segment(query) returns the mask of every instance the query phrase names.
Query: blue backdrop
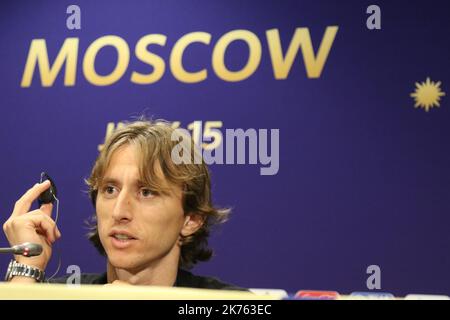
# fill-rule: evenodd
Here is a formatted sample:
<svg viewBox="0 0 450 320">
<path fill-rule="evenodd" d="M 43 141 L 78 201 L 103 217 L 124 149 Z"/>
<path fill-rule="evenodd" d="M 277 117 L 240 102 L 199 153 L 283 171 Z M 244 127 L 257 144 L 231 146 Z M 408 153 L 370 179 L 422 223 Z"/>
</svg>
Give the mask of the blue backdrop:
<svg viewBox="0 0 450 320">
<path fill-rule="evenodd" d="M 143 113 L 181 123 L 184 128 L 194 121 L 222 121 L 223 128 L 280 129 L 280 166 L 277 175 L 262 176 L 258 165 L 211 165 L 214 200 L 218 205 L 234 207 L 232 218 L 210 240 L 217 253 L 212 261 L 196 266 L 195 273 L 217 276 L 226 281 L 249 287 L 281 288 L 292 292 L 301 289 L 330 289 L 344 293 L 366 290 L 367 266 L 376 264 L 381 268 L 381 290 L 401 295 L 409 293 L 450 293 L 450 196 L 450 152 L 448 146 L 450 111 L 448 92 L 450 87 L 448 2 L 376 1 L 381 10 L 381 30 L 369 30 L 366 25 L 368 7 L 373 1 L 322 1 L 78 1 L 74 3 L 62 1 L 2 1 L 0 13 L 1 167 L 0 217 L 3 222 L 8 218 L 17 199 L 38 180 L 41 171 L 45 170 L 57 181 L 61 203 L 60 214 L 62 275 L 70 264 L 78 264 L 83 272 L 104 272 L 105 262 L 86 239 L 83 221 L 93 213 L 83 180 L 89 173 L 105 135 L 108 124 L 130 119 Z M 313 48 L 317 52 L 327 27 L 339 27 L 319 77 L 308 77 L 300 50 L 286 79 L 276 79 L 266 36 L 266 30 L 278 29 L 284 55 L 297 28 L 308 28 Z M 233 82 L 222 79 L 212 67 L 213 50 L 220 37 L 237 28 L 247 30 L 256 35 L 261 45 L 261 60 L 254 72 L 244 80 Z M 83 71 L 83 59 L 89 46 L 105 35 L 114 35 L 124 40 L 129 48 L 130 60 L 122 77 L 109 85 L 101 86 L 91 83 Z M 49 60 L 52 65 L 67 38 L 78 38 L 75 84 L 64 85 L 64 65 L 50 86 L 43 86 L 37 67 L 28 86 L 21 86 L 30 46 L 34 39 L 45 39 Z M 186 48 L 182 62 L 189 72 L 207 69 L 207 78 L 197 83 L 186 83 L 176 78 L 170 67 L 170 56 L 175 43 L 186 34 L 199 31 L 210 33 L 210 44 L 195 43 Z M 165 73 L 152 84 L 135 84 L 130 79 L 133 71 L 149 75 L 153 68 L 136 57 L 135 44 L 148 33 L 166 35 L 166 45 L 150 45 L 149 49 L 165 62 Z M 448 95 L 441 97 L 440 106 L 428 110 L 414 107 L 415 101 L 411 95 L 416 89 L 416 82 L 425 82 L 428 76 Z M 235 72 L 244 67 L 249 55 L 247 42 L 235 41 L 226 50 L 225 65 Z M 106 76 L 116 67 L 118 52 L 111 46 L 105 46 L 96 55 L 95 71 Z M 68 30 L 66 9 L 72 3 L 81 8 L 81 30 Z M 0 269 L 5 270 L 10 257 L 1 256 Z M 55 254 L 47 273 L 54 273 L 57 261 Z M 0 245 L 7 246 L 6 238 L 1 234 Z"/>
</svg>

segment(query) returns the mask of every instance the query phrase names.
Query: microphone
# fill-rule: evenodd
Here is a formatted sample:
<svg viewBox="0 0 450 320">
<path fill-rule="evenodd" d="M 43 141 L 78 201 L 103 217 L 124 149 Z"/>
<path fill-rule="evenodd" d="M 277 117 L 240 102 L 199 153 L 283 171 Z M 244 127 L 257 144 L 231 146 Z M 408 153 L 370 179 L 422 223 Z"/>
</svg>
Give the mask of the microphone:
<svg viewBox="0 0 450 320">
<path fill-rule="evenodd" d="M 39 244 L 27 242 L 8 248 L 0 248 L 0 253 L 11 253 L 17 255 L 21 255 L 27 257 L 37 256 L 41 254 L 43 250 L 42 246 Z"/>
</svg>

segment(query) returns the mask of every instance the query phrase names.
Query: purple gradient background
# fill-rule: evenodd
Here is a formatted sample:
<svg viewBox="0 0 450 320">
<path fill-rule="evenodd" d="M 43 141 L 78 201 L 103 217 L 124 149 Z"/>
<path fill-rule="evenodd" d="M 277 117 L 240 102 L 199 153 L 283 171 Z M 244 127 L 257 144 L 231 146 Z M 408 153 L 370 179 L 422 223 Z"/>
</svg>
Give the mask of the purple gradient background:
<svg viewBox="0 0 450 320">
<path fill-rule="evenodd" d="M 280 170 L 277 176 L 259 176 L 259 166 L 211 166 L 216 204 L 235 208 L 231 220 L 212 237 L 211 244 L 216 250 L 215 259 L 194 269 L 197 274 L 212 275 L 241 286 L 281 288 L 294 292 L 299 289 L 328 289 L 346 293 L 366 290 L 366 267 L 376 263 L 382 270 L 382 290 L 399 295 L 410 293 L 450 294 L 450 155 L 448 139 L 450 135 L 449 8 L 448 1 L 375 1 L 382 8 L 382 30 L 370 31 L 365 28 L 366 9 L 373 1 L 321 1 L 75 1 L 82 9 L 82 31 L 70 31 L 65 28 L 66 7 L 74 2 L 41 1 L 37 2 L 2 1 L 0 12 L 1 165 L 3 170 L 0 186 L 0 219 L 4 222 L 11 212 L 14 203 L 24 191 L 37 181 L 42 170 L 48 171 L 59 187 L 61 206 L 60 226 L 63 236 L 61 240 L 62 274 L 69 264 L 78 264 L 84 272 L 103 272 L 106 263 L 85 239 L 83 221 L 93 213 L 83 181 L 88 175 L 97 153 L 97 145 L 103 141 L 107 122 L 126 120 L 143 112 L 170 120 L 180 120 L 183 127 L 195 120 L 223 120 L 225 128 L 280 128 Z M 141 86 L 128 81 L 133 70 L 148 72 L 150 68 L 132 56 L 127 72 L 119 82 L 107 87 L 97 87 L 88 83 L 82 74 L 81 63 L 86 49 L 95 39 L 108 34 L 118 35 L 126 40 L 132 52 L 138 39 L 149 33 L 163 33 L 169 38 L 165 47 L 152 47 L 167 63 L 173 43 L 186 33 L 203 30 L 212 34 L 212 43 L 232 29 L 247 29 L 257 34 L 264 48 L 261 63 L 253 76 L 243 82 L 227 83 L 217 78 L 210 65 L 213 46 L 195 45 L 188 50 L 184 60 L 188 69 L 208 68 L 208 80 L 197 84 L 183 84 L 174 79 L 167 64 L 164 77 L 156 84 Z M 307 79 L 302 61 L 298 57 L 287 80 L 278 81 L 274 79 L 264 31 L 278 28 L 284 45 L 290 40 L 296 27 L 309 27 L 316 51 L 326 26 L 339 25 L 339 31 L 320 79 Z M 79 37 L 80 43 L 76 86 L 64 88 L 61 73 L 51 88 L 42 88 L 36 75 L 30 88 L 19 87 L 31 39 L 46 38 L 51 62 L 66 37 Z M 440 108 L 427 112 L 413 108 L 414 103 L 410 95 L 416 82 L 427 78 L 441 82 L 445 93 Z M 226 62 L 233 69 L 239 68 L 247 55 L 245 46 L 236 42 L 230 47 Z M 96 61 L 97 72 L 108 74 L 115 62 L 115 52 L 111 48 L 102 50 Z M 1 256 L 0 269 L 5 270 L 10 257 Z M 57 260 L 55 255 L 47 271 L 53 274 Z M 0 244 L 6 244 L 6 237 L 1 234 Z"/>
</svg>

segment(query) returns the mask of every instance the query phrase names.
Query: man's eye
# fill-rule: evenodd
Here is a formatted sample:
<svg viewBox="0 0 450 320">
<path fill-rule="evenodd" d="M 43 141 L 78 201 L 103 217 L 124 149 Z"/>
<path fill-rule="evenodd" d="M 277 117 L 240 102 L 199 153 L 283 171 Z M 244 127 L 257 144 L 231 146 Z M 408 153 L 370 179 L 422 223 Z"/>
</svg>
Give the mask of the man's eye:
<svg viewBox="0 0 450 320">
<path fill-rule="evenodd" d="M 141 193 L 143 197 L 150 197 L 154 195 L 152 191 L 149 189 L 141 189 Z"/>
<path fill-rule="evenodd" d="M 109 195 L 113 194 L 115 190 L 116 189 L 112 186 L 105 186 L 103 190 L 104 192 L 105 193 Z"/>
</svg>

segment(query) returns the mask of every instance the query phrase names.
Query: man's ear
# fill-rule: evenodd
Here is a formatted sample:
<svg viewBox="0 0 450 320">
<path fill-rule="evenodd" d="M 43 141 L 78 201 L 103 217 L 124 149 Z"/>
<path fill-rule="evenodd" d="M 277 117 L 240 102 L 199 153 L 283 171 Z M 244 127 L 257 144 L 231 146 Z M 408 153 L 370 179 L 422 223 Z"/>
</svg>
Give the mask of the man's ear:
<svg viewBox="0 0 450 320">
<path fill-rule="evenodd" d="M 201 228 L 204 222 L 204 220 L 202 216 L 198 214 L 186 214 L 185 219 L 183 227 L 181 230 L 181 234 L 184 238 L 193 234 Z"/>
</svg>

